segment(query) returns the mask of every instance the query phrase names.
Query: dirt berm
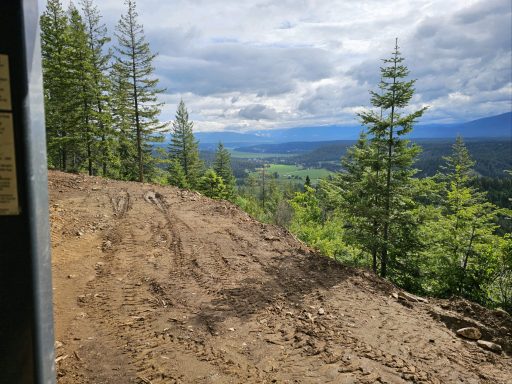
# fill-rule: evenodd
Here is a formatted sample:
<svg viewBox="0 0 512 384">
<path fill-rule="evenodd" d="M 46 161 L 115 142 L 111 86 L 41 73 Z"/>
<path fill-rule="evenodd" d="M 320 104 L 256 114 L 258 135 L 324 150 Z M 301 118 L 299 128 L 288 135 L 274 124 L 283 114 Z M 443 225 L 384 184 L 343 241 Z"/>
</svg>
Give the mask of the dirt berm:
<svg viewBox="0 0 512 384">
<path fill-rule="evenodd" d="M 510 353 L 511 321 L 507 313 L 486 310 L 473 304 L 461 301 L 410 302 L 392 297 L 398 289 L 369 273 L 342 266 L 314 253 L 283 229 L 259 223 L 230 203 L 210 200 L 198 194 L 173 188 L 50 172 L 49 184 L 58 378 L 59 384 L 263 383 L 512 383 L 512 364 Z M 484 339 L 501 344 L 505 352 L 497 353 L 482 349 L 475 342 L 456 337 L 456 327 L 474 324 L 482 329 Z"/>
</svg>

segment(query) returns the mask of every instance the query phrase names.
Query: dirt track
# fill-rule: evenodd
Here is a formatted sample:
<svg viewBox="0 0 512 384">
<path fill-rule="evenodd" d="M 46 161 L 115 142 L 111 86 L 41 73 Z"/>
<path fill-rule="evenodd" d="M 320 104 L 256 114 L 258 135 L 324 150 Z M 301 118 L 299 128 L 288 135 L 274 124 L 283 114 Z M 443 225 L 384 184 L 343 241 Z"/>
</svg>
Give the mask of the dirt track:
<svg viewBox="0 0 512 384">
<path fill-rule="evenodd" d="M 394 287 L 367 273 L 340 266 L 314 254 L 282 229 L 258 223 L 229 203 L 210 200 L 195 193 L 145 184 L 129 183 L 51 172 L 50 177 L 54 294 L 59 383 L 129 384 L 186 383 L 501 383 L 512 383 L 512 362 L 509 355 L 485 351 L 472 342 L 457 338 L 450 326 L 495 319 L 481 326 L 488 337 L 501 342 L 510 340 L 510 316 L 500 320 L 488 311 L 474 319 L 465 317 L 443 302 L 403 304 L 391 297 Z"/>
</svg>

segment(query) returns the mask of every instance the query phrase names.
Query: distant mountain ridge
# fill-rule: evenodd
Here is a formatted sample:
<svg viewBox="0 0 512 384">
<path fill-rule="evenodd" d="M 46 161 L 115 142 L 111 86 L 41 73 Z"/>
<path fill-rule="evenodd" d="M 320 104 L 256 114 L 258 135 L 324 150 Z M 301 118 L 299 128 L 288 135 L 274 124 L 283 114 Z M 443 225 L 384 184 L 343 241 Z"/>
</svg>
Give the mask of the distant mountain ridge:
<svg viewBox="0 0 512 384">
<path fill-rule="evenodd" d="M 331 125 L 327 126 L 316 126 L 269 130 L 259 130 L 246 133 L 241 133 L 228 131 L 224 132 L 201 132 L 194 134 L 202 146 L 210 146 L 220 141 L 231 147 L 260 144 L 275 144 L 289 142 L 309 142 L 343 140 L 353 140 L 357 138 L 362 128 L 361 126 L 350 126 Z M 480 137 L 493 138 L 497 137 L 504 138 L 512 138 L 512 111 L 502 114 L 483 118 L 459 124 L 420 124 L 416 126 L 410 136 L 412 138 L 453 138 L 460 134 L 465 138 L 476 138 Z"/>
</svg>

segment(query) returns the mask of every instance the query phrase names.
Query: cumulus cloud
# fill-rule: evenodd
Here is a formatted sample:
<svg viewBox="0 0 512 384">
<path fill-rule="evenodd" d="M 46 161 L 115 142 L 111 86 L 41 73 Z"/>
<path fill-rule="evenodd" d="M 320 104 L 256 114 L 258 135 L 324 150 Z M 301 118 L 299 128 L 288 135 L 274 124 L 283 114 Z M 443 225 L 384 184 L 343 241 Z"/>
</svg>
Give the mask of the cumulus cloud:
<svg viewBox="0 0 512 384">
<path fill-rule="evenodd" d="M 245 107 L 240 110 L 238 114 L 239 117 L 250 120 L 272 120 L 277 118 L 278 114 L 276 110 L 270 107 L 260 104 L 254 104 Z"/>
<path fill-rule="evenodd" d="M 178 100 L 183 97 L 199 130 L 270 128 L 353 122 L 356 110 L 369 105 L 368 90 L 376 90 L 380 75 L 381 59 L 390 56 L 396 36 L 412 77 L 417 79 L 415 105 L 431 105 L 423 121 L 464 121 L 511 110 L 512 67 L 511 52 L 512 8 L 508 0 L 452 0 L 398 0 L 383 2 L 379 0 L 322 2 L 311 0 L 177 0 L 170 2 L 155 0 L 137 0 L 138 12 L 152 50 L 160 53 L 155 63 L 156 74 L 167 91 L 162 100 L 170 104 L 164 108 L 163 120 L 172 120 Z M 98 5 L 111 32 L 124 8 L 124 4 L 118 0 L 102 0 Z"/>
</svg>

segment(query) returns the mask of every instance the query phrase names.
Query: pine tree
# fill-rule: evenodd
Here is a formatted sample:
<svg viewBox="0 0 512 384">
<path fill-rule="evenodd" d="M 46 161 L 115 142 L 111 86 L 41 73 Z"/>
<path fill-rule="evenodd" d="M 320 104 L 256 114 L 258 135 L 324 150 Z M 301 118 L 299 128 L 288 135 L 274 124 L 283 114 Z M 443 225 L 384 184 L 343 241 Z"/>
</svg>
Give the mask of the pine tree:
<svg viewBox="0 0 512 384">
<path fill-rule="evenodd" d="M 67 144 L 68 128 L 65 118 L 66 104 L 69 99 L 69 90 L 66 76 L 66 61 L 68 41 L 68 18 L 59 0 L 48 0 L 46 8 L 40 19 L 41 31 L 42 61 L 47 141 L 49 166 L 63 170 L 67 170 L 68 151 Z"/>
<path fill-rule="evenodd" d="M 168 150 L 170 160 L 177 159 L 181 165 L 188 184 L 191 188 L 195 188 L 197 185 L 202 166 L 202 164 L 199 158 L 198 143 L 195 139 L 193 133 L 193 122 L 189 120 L 189 116 L 184 102 L 181 100 L 178 106 L 175 119 L 172 125 L 172 135 Z"/>
<path fill-rule="evenodd" d="M 145 174 L 150 174 L 154 171 L 155 161 L 151 154 L 151 142 L 160 142 L 164 139 L 161 134 L 168 124 L 159 122 L 158 116 L 160 113 L 162 104 L 158 102 L 157 95 L 164 91 L 157 88 L 158 79 L 153 77 L 154 68 L 152 63 L 157 55 L 151 53 L 149 45 L 145 38 L 143 28 L 137 21 L 138 15 L 135 8 L 135 0 L 126 0 L 127 12 L 118 22 L 116 35 L 118 42 L 116 60 L 116 64 L 120 73 L 130 85 L 128 92 L 128 99 L 131 107 L 129 112 L 136 143 L 138 174 L 138 181 L 143 182 Z"/>
<path fill-rule="evenodd" d="M 328 198 L 338 204 L 347 217 L 344 234 L 345 241 L 349 244 L 362 248 L 367 254 L 371 255 L 371 263 L 373 271 L 377 273 L 379 261 L 378 253 L 381 248 L 382 240 L 380 233 L 382 229 L 383 184 L 383 162 L 380 153 L 382 153 L 382 141 L 376 139 L 372 144 L 368 140 L 367 135 L 363 132 L 354 146 L 348 149 L 346 154 L 342 159 L 343 172 L 336 175 L 330 183 L 321 183 L 328 192 Z"/>
<path fill-rule="evenodd" d="M 223 181 L 226 188 L 226 195 L 230 198 L 234 196 L 235 190 L 235 178 L 231 166 L 231 156 L 229 152 L 222 143 L 219 143 L 215 155 L 215 159 L 213 165 L 213 169 L 217 175 L 221 177 Z"/>
<path fill-rule="evenodd" d="M 414 266 L 408 258 L 419 246 L 415 231 L 416 223 L 412 214 L 415 204 L 412 194 L 413 176 L 415 172 L 412 166 L 420 150 L 417 146 L 411 144 L 403 137 L 412 130 L 415 121 L 424 113 L 425 107 L 409 114 L 401 112 L 409 103 L 414 93 L 414 80 L 405 81 L 409 72 L 399 51 L 398 41 L 390 59 L 385 59 L 381 72 L 380 92 L 371 92 L 371 103 L 379 111 L 366 111 L 359 114 L 362 124 L 367 128 L 370 144 L 371 165 L 372 180 L 368 198 L 375 208 L 371 214 L 372 218 L 367 217 L 365 225 L 371 222 L 375 225 L 379 251 L 380 271 L 381 276 L 387 276 L 389 267 L 393 268 L 394 275 L 399 281 L 406 274 L 410 273 Z"/>
<path fill-rule="evenodd" d="M 171 159 L 168 169 L 169 174 L 168 179 L 169 184 L 183 189 L 189 188 L 189 186 L 186 175 L 180 162 L 179 159 L 175 157 L 175 158 Z"/>
<path fill-rule="evenodd" d="M 68 90 L 73 95 L 67 102 L 66 119 L 71 133 L 69 144 L 72 154 L 72 168 L 76 173 L 85 165 L 90 176 L 93 174 L 93 164 L 97 132 L 93 117 L 94 95 L 95 91 L 93 73 L 92 52 L 89 46 L 86 27 L 78 10 L 72 3 L 69 10 L 69 37 L 67 49 L 67 57 L 66 74 L 68 78 Z"/>
<path fill-rule="evenodd" d="M 129 94 L 132 87 L 115 62 L 110 71 L 111 84 L 110 93 L 110 109 L 112 112 L 112 128 L 114 132 L 114 136 L 118 138 L 116 145 L 117 150 L 113 157 L 110 172 L 115 174 L 120 178 L 124 180 L 137 180 L 138 176 L 137 151 L 136 144 L 136 135 L 133 129 L 133 122 L 132 105 L 129 98 Z"/>
<path fill-rule="evenodd" d="M 431 231 L 436 240 L 430 251 L 436 266 L 436 274 L 438 278 L 438 293 L 445 296 L 455 294 L 461 295 L 482 302 L 486 300 L 485 285 L 490 283 L 494 276 L 493 272 L 499 260 L 500 244 L 499 236 L 493 235 L 497 227 L 496 220 L 500 210 L 486 199 L 485 194 L 477 190 L 473 185 L 474 173 L 473 169 L 474 163 L 461 137 L 458 137 L 453 147 L 452 155 L 444 158 L 445 164 L 442 168 L 443 173 L 438 175 L 443 184 L 443 189 L 441 193 L 444 203 L 442 207 L 442 216 Z"/>
<path fill-rule="evenodd" d="M 111 84 L 108 77 L 108 71 L 110 67 L 110 62 L 112 54 L 111 50 L 106 48 L 106 44 L 110 42 L 105 24 L 101 23 L 101 16 L 97 7 L 94 5 L 92 0 L 81 0 L 81 6 L 83 14 L 83 19 L 86 29 L 90 54 L 90 67 L 93 86 L 92 98 L 91 103 L 93 107 L 93 114 L 91 117 L 95 127 L 97 143 L 96 142 L 97 152 L 95 158 L 102 171 L 102 176 L 118 176 L 114 173 L 108 171 L 115 161 L 115 153 L 117 149 L 115 133 L 112 127 L 112 114 L 110 108 L 110 100 Z M 88 171 L 91 175 L 91 164 Z"/>
<path fill-rule="evenodd" d="M 221 199 L 226 198 L 226 188 L 224 184 L 223 179 L 212 169 L 208 169 L 205 173 L 199 180 L 197 184 L 199 190 L 207 196 L 211 198 L 217 199 Z"/>
</svg>

